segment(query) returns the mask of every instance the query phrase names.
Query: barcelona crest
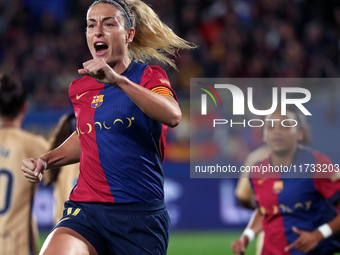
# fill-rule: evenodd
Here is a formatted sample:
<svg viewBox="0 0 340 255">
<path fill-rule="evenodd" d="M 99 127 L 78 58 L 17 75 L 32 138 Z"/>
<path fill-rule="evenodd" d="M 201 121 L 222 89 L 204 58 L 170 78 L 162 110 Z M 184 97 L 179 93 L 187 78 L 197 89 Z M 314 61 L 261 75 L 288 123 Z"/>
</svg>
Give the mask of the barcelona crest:
<svg viewBox="0 0 340 255">
<path fill-rule="evenodd" d="M 92 109 L 93 108 L 97 108 L 101 106 L 103 102 L 103 99 L 104 95 L 95 95 L 97 96 L 93 96 L 93 100 L 91 104 Z"/>
<path fill-rule="evenodd" d="M 280 191 L 282 191 L 284 187 L 283 182 L 282 180 L 278 181 L 275 181 L 273 185 L 273 189 L 274 193 L 278 194 L 282 192 Z"/>
</svg>

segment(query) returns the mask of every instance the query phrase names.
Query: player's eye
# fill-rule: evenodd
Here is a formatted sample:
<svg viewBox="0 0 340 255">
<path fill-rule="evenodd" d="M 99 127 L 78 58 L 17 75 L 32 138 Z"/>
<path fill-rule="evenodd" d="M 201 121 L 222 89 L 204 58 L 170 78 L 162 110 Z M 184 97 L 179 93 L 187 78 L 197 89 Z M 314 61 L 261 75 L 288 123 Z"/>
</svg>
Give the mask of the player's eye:
<svg viewBox="0 0 340 255">
<path fill-rule="evenodd" d="M 87 29 L 90 29 L 95 27 L 95 25 L 93 24 L 88 24 L 87 27 Z"/>
</svg>

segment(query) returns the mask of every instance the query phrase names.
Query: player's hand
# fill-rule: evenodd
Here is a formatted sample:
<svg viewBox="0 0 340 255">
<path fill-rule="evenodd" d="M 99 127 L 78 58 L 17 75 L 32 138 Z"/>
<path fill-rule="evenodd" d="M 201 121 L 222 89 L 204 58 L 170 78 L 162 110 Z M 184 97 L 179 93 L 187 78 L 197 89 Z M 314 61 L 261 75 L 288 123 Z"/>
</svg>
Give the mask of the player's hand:
<svg viewBox="0 0 340 255">
<path fill-rule="evenodd" d="M 78 72 L 79 74 L 92 76 L 93 77 L 97 80 L 102 83 L 112 84 L 112 85 L 116 86 L 119 80 L 120 76 L 120 75 L 115 72 L 105 61 L 105 60 L 100 58 L 96 58 L 90 60 L 83 63 L 83 69 L 79 69 Z"/>
<path fill-rule="evenodd" d="M 317 230 L 309 232 L 310 231 L 299 230 L 298 228 L 294 227 L 292 229 L 294 233 L 298 234 L 299 236 L 295 241 L 286 247 L 285 248 L 285 252 L 286 252 L 292 249 L 296 249 L 302 252 L 306 253 L 310 251 L 316 247 L 316 246 L 323 238 L 322 234 Z"/>
<path fill-rule="evenodd" d="M 237 240 L 232 243 L 232 250 L 235 255 L 243 255 L 248 244 L 248 237 L 246 236 L 245 236 L 241 237 L 241 238 Z"/>
<path fill-rule="evenodd" d="M 23 171 L 24 175 L 27 179 L 29 182 L 34 183 L 40 182 L 42 179 L 43 174 L 46 169 L 47 165 L 46 161 L 41 158 L 30 158 L 28 159 L 24 159 L 22 164 L 21 169 Z"/>
</svg>

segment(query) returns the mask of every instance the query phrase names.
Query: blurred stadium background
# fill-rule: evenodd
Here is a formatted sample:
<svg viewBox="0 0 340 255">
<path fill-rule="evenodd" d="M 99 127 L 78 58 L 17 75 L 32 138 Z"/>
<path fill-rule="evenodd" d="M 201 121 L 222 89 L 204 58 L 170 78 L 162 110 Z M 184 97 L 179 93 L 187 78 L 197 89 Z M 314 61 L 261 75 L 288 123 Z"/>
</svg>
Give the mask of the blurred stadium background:
<svg viewBox="0 0 340 255">
<path fill-rule="evenodd" d="M 145 0 L 168 25 L 180 36 L 199 45 L 199 49 L 192 51 L 180 52 L 181 56 L 177 61 L 179 72 L 165 67 L 174 88 L 177 93 L 184 114 L 182 123 L 174 129 L 169 129 L 166 158 L 164 163 L 166 200 L 171 217 L 173 234 L 170 241 L 169 254 L 231 254 L 230 242 L 238 237 L 250 217 L 251 212 L 237 206 L 234 194 L 236 179 L 189 179 L 190 151 L 190 127 L 189 90 L 191 77 L 330 77 L 339 77 L 340 57 L 340 3 L 336 0 L 175 0 Z M 68 84 L 78 76 L 77 69 L 90 57 L 84 36 L 86 10 L 93 0 L 0 0 L 0 69 L 13 75 L 23 82 L 29 93 L 29 111 L 24 123 L 25 129 L 50 137 L 60 117 L 71 109 L 67 94 Z M 311 123 L 315 138 L 311 145 L 333 158 L 338 157 L 336 148 L 329 146 L 329 140 L 316 135 L 321 129 L 338 140 L 339 120 L 338 87 L 334 87 L 331 91 L 325 92 L 320 102 L 313 110 L 322 117 L 327 126 L 320 126 L 320 122 Z M 53 212 L 52 188 L 48 188 L 41 185 L 35 199 L 34 210 L 38 220 L 43 239 L 52 226 Z M 225 153 L 227 158 L 240 165 L 250 151 L 262 143 L 258 135 L 253 139 L 247 139 L 252 134 L 240 132 L 232 135 L 227 142 L 232 144 Z M 214 145 L 206 143 L 207 152 L 214 152 Z M 246 254 L 254 254 L 251 248 Z"/>
</svg>

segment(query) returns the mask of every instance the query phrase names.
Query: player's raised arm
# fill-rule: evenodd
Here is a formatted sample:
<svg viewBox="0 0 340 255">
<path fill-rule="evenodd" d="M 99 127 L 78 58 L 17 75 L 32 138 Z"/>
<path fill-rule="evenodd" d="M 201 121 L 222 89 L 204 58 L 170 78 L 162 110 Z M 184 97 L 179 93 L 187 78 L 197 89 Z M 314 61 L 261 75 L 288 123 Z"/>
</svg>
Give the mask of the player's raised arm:
<svg viewBox="0 0 340 255">
<path fill-rule="evenodd" d="M 163 96 L 138 85 L 130 81 L 123 77 L 118 84 L 123 91 L 138 105 L 140 109 L 150 117 L 170 127 L 174 127 L 178 125 L 182 117 L 182 113 L 177 101 L 173 97 L 167 96 Z"/>
<path fill-rule="evenodd" d="M 177 101 L 171 96 L 164 96 L 138 85 L 130 80 L 126 77 L 118 74 L 101 58 L 97 58 L 88 61 L 83 64 L 84 69 L 77 70 L 79 73 L 89 75 L 95 78 L 102 83 L 110 84 L 124 91 L 137 106 L 146 114 L 153 119 L 173 128 L 178 125 L 182 117 L 181 111 Z"/>
<path fill-rule="evenodd" d="M 42 176 L 44 173 L 44 171 L 50 168 L 66 165 L 74 163 L 79 162 L 80 156 L 80 145 L 78 136 L 75 131 L 64 143 L 57 148 L 37 158 L 24 159 L 21 169 L 29 182 L 38 182 L 42 180 Z"/>
</svg>

